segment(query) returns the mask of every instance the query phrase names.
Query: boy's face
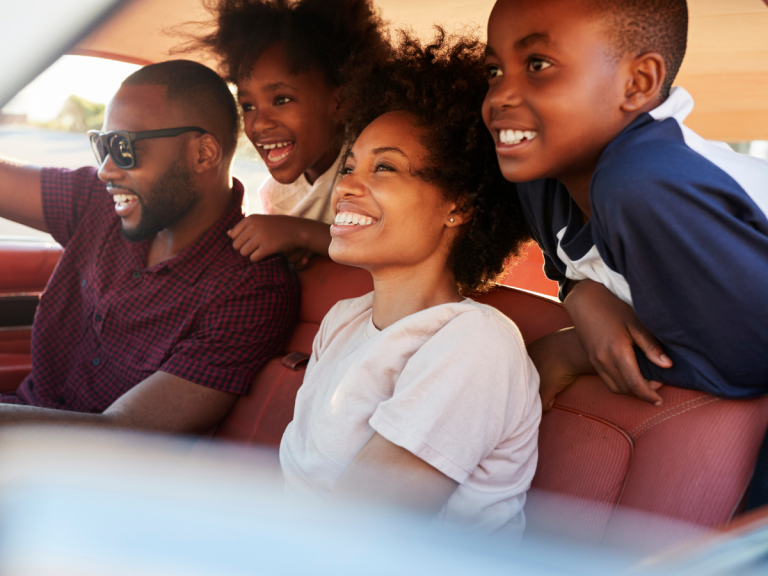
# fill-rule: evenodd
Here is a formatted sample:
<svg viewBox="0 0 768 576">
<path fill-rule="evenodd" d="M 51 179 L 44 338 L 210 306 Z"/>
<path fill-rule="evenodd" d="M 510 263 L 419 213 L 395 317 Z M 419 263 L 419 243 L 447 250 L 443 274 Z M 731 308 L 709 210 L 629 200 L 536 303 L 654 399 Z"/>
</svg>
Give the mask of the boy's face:
<svg viewBox="0 0 768 576">
<path fill-rule="evenodd" d="M 274 179 L 283 184 L 291 184 L 305 173 L 313 182 L 332 165 L 339 153 L 339 147 L 336 143 L 338 89 L 329 87 L 322 73 L 315 69 L 292 75 L 288 62 L 279 44 L 273 44 L 266 49 L 254 64 L 249 78 L 238 85 L 238 98 L 242 108 L 246 135 L 256 148 Z"/>
<path fill-rule="evenodd" d="M 483 118 L 495 140 L 498 160 L 504 177 L 513 182 L 523 182 L 541 178 L 557 178 L 569 186 L 569 181 L 588 181 L 603 149 L 624 127 L 624 116 L 619 107 L 627 87 L 620 71 L 623 62 L 614 56 L 603 28 L 605 24 L 588 12 L 579 0 L 498 0 L 492 12 L 488 27 L 487 67 L 489 79 L 489 90 L 483 105 Z"/>
</svg>

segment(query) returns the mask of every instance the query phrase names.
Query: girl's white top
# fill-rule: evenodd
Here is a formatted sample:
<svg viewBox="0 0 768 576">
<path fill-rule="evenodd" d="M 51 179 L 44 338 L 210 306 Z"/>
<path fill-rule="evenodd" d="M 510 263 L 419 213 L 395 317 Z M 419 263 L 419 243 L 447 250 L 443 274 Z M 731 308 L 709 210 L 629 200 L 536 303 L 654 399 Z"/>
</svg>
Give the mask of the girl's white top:
<svg viewBox="0 0 768 576">
<path fill-rule="evenodd" d="M 339 176 L 338 172 L 341 159 L 341 154 L 332 166 L 310 185 L 303 173 L 297 180 L 290 184 L 280 184 L 271 175 L 264 181 L 259 189 L 259 195 L 262 205 L 263 214 L 277 214 L 295 216 L 324 222 L 330 225 L 334 220 L 332 201 L 332 193 Z"/>
<path fill-rule="evenodd" d="M 381 331 L 372 324 L 372 293 L 359 298 L 341 301 L 326 316 L 315 339 L 305 378 L 296 400 L 294 418 L 281 440 L 280 459 L 289 498 L 297 499 L 327 497 L 346 468 L 375 433 L 404 448 L 460 484 L 438 515 L 437 521 L 459 524 L 486 532 L 505 531 L 513 538 L 521 537 L 525 524 L 523 505 L 536 468 L 538 428 L 541 416 L 538 374 L 526 351 L 519 329 L 510 319 L 491 307 L 469 300 L 441 305 L 410 315 Z"/>
</svg>

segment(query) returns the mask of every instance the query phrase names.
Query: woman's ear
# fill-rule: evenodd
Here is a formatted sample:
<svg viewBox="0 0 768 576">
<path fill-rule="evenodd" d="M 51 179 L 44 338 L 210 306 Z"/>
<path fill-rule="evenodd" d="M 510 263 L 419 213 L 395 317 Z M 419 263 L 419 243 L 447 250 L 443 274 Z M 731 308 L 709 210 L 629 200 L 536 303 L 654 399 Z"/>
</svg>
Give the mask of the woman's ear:
<svg viewBox="0 0 768 576">
<path fill-rule="evenodd" d="M 195 173 L 202 173 L 218 165 L 221 160 L 223 155 L 223 151 L 220 145 L 214 136 L 210 133 L 206 133 L 195 139 L 190 142 L 190 147 L 193 157 L 192 168 Z"/>
<path fill-rule="evenodd" d="M 660 54 L 653 52 L 649 52 L 636 57 L 629 63 L 629 80 L 624 100 L 621 105 L 622 111 L 630 113 L 640 111 L 651 103 L 654 108 L 659 104 L 659 99 L 666 72 L 666 68 L 664 60 Z"/>
<path fill-rule="evenodd" d="M 462 204 L 452 204 L 452 209 L 447 213 L 445 225 L 448 227 L 453 227 L 460 226 L 467 223 L 472 220 L 473 213 L 473 209 L 465 209 Z"/>
</svg>

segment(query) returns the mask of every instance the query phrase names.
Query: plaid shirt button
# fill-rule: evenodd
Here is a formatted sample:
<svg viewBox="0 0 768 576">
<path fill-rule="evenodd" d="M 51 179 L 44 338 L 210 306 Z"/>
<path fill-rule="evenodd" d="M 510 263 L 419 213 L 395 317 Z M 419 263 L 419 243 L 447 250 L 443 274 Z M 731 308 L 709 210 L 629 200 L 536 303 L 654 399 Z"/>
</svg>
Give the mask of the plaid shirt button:
<svg viewBox="0 0 768 576">
<path fill-rule="evenodd" d="M 93 358 L 92 362 L 93 366 L 98 366 L 101 364 L 101 360 L 97 357 L 95 358 Z"/>
<path fill-rule="evenodd" d="M 87 281 L 86 279 L 82 279 L 81 284 L 81 285 L 83 288 L 86 287 L 87 283 Z"/>
<path fill-rule="evenodd" d="M 139 279 L 141 276 L 141 272 L 137 271 L 133 271 L 132 276 L 135 279 Z"/>
</svg>

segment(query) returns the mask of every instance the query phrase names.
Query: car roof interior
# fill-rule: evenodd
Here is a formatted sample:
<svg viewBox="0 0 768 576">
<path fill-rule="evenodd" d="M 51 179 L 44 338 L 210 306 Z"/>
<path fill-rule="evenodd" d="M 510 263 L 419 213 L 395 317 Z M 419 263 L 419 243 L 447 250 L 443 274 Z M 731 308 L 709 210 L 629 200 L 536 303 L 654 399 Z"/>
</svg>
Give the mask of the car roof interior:
<svg viewBox="0 0 768 576">
<path fill-rule="evenodd" d="M 768 139 L 768 97 L 768 47 L 764 41 L 768 36 L 768 6 L 766 0 L 687 0 L 691 18 L 687 53 L 676 83 L 685 87 L 693 96 L 697 105 L 685 124 L 706 138 L 730 142 Z M 199 0 L 134 0 L 77 45 L 70 53 L 111 58 L 141 64 L 169 59 L 168 50 L 178 42 L 178 38 L 163 32 L 187 21 L 204 21 L 207 16 Z M 488 16 L 494 4 L 493 0 L 378 0 L 374 3 L 381 9 L 383 17 L 395 27 L 407 25 L 422 35 L 428 33 L 433 23 L 441 23 L 451 27 L 463 25 L 476 25 L 483 36 Z"/>
</svg>

